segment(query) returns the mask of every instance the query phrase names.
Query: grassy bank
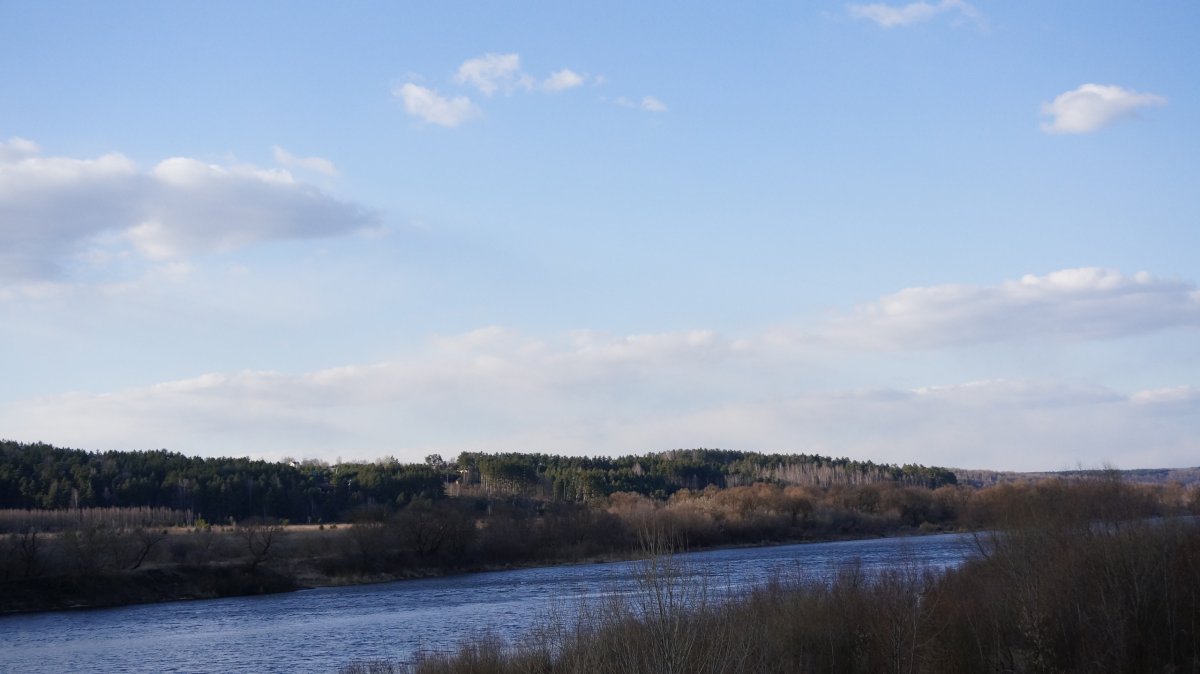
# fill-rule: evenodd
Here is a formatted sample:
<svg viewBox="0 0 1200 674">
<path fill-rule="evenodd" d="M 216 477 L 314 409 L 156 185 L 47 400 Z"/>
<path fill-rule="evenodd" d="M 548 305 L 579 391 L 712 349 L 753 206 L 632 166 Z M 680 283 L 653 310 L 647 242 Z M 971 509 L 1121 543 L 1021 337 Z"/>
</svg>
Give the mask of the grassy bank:
<svg viewBox="0 0 1200 674">
<path fill-rule="evenodd" d="M 466 641 L 456 654 L 425 656 L 417 664 L 359 663 L 343 668 L 343 674 L 402 672 L 425 674 L 563 672 L 575 673 L 640 672 L 1200 672 L 1200 528 L 1194 519 L 1147 520 L 1130 517 L 1129 503 L 1119 488 L 1106 499 L 1062 490 L 1054 503 L 1030 503 L 1021 520 L 981 539 L 980 556 L 957 569 L 938 574 L 902 567 L 872 577 L 851 566 L 831 580 L 784 578 L 736 597 L 724 596 L 684 582 L 670 557 L 647 565 L 634 598 L 611 597 L 587 607 L 577 620 L 549 622 L 512 645 L 483 637 Z"/>
<path fill-rule="evenodd" d="M 103 542 L 104 547 L 80 558 L 75 532 L 40 535 L 34 540 L 44 563 L 52 558 L 54 573 L 0 579 L 0 614 L 87 608 L 101 608 L 135 604 L 287 592 L 307 588 L 368 584 L 470 573 L 547 566 L 604 563 L 645 558 L 646 552 L 635 543 L 591 556 L 553 554 L 493 563 L 477 557 L 451 565 L 434 561 L 422 565 L 414 560 L 388 566 L 373 558 L 364 566 L 355 539 L 363 535 L 362 526 L 349 525 L 328 527 L 302 526 L 278 526 L 273 552 L 256 561 L 246 548 L 247 535 L 234 527 L 206 531 L 171 529 L 158 532 L 159 548 L 138 568 L 122 568 L 119 563 L 122 534 L 92 537 Z M 833 540 L 850 540 L 883 535 L 905 536 L 939 532 L 907 528 L 868 534 L 843 534 L 826 538 L 810 537 L 796 541 L 778 540 L 695 547 L 693 551 L 739 547 L 752 547 Z M 137 554 L 126 548 L 126 560 Z"/>
<path fill-rule="evenodd" d="M 546 502 L 520 496 L 415 498 L 400 507 L 371 506 L 354 510 L 350 523 L 293 525 L 254 519 L 218 526 L 195 520 L 191 526 L 164 526 L 181 512 L 136 508 L 59 511 L 0 511 L 0 575 L 0 612 L 47 610 L 70 606 L 101 606 L 372 582 L 485 570 L 644 557 L 640 544 L 650 536 L 685 550 L 997 528 L 1031 520 L 1038 512 L 1058 512 L 1075 502 L 1091 504 L 1120 503 L 1123 517 L 1154 517 L 1197 510 L 1200 491 L 1126 484 L 1105 478 L 1071 482 L 1055 480 L 981 488 L 943 486 L 936 489 L 888 484 L 811 488 L 765 483 L 725 488 L 681 489 L 665 500 L 624 492 L 583 503 Z M 245 582 L 216 582 L 238 572 Z"/>
</svg>

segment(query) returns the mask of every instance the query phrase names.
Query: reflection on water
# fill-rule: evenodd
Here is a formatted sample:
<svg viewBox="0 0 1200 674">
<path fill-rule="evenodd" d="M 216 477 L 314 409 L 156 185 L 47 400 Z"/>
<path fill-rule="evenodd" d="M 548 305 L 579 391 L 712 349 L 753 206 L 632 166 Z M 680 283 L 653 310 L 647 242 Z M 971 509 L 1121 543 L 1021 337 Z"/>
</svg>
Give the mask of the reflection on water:
<svg viewBox="0 0 1200 674">
<path fill-rule="evenodd" d="M 351 659 L 405 659 L 419 650 L 446 650 L 468 637 L 488 631 L 506 638 L 520 635 L 550 611 L 569 607 L 581 598 L 634 590 L 637 561 L 482 573 L 354 587 L 324 588 L 270 596 L 183 602 L 0 618 L 0 672 L 45 673 L 76 672 L 332 672 Z M 867 572 L 907 563 L 938 568 L 960 564 L 973 549 L 970 535 L 931 536 L 709 551 L 682 555 L 687 573 L 713 588 L 737 588 L 760 583 L 775 575 L 801 573 L 808 577 L 822 578 L 857 559 Z"/>
</svg>

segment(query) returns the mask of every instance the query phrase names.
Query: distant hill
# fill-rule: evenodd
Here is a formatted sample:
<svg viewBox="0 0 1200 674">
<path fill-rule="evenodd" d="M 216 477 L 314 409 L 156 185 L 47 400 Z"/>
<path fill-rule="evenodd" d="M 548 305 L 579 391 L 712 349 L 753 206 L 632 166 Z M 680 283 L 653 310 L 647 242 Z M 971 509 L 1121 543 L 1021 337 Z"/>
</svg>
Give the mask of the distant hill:
<svg viewBox="0 0 1200 674">
<path fill-rule="evenodd" d="M 1115 472 L 1125 481 L 1134 483 L 1163 485 L 1175 482 L 1186 487 L 1200 484 L 1200 466 L 1192 468 L 1111 470 L 1081 470 L 1042 472 L 1020 472 L 967 469 L 952 469 L 959 484 L 982 487 L 1003 483 L 1057 478 L 1068 479 L 1092 478 L 1104 476 Z"/>
<path fill-rule="evenodd" d="M 617 492 L 632 492 L 663 499 L 681 489 L 703 489 L 709 486 L 726 487 L 765 482 L 818 487 L 853 486 L 885 482 L 933 488 L 955 482 L 955 474 L 944 468 L 911 464 L 901 466 L 805 454 L 773 454 L 700 448 L 615 457 L 571 457 L 543 454 L 509 453 L 496 454 L 462 453 L 454 463 L 464 487 L 478 486 L 485 493 L 509 493 L 566 501 L 580 501 Z"/>
<path fill-rule="evenodd" d="M 417 497 L 436 499 L 444 495 L 445 476 L 428 465 L 402 465 L 393 460 L 362 464 L 329 465 L 320 461 L 274 462 L 244 458 L 201 458 L 164 450 L 94 452 L 56 447 L 48 444 L 0 441 L 0 508 L 49 509 L 108 507 L 151 507 L 190 511 L 212 523 L 257 516 L 301 522 L 335 520 L 354 508 L 378 504 L 400 506 Z"/>
<path fill-rule="evenodd" d="M 632 492 L 662 499 L 682 489 L 735 486 L 763 482 L 820 487 L 855 486 L 885 482 L 934 488 L 956 482 L 954 473 L 944 468 L 909 465 L 900 466 L 804 454 L 773 454 L 707 449 L 690 449 L 616 457 L 574 457 L 526 453 L 489 454 L 466 452 L 449 462 L 434 454 L 417 464 L 403 464 L 391 458 L 368 463 L 273 462 L 243 458 L 201 458 L 164 450 L 91 452 L 39 443 L 0 442 L 0 508 L 49 509 L 104 507 L 152 507 L 190 511 L 213 522 L 259 516 L 297 521 L 334 521 L 363 506 L 402 507 L 414 498 L 438 500 L 448 493 L 467 496 L 515 496 L 554 501 L 585 501 L 619 492 Z"/>
</svg>

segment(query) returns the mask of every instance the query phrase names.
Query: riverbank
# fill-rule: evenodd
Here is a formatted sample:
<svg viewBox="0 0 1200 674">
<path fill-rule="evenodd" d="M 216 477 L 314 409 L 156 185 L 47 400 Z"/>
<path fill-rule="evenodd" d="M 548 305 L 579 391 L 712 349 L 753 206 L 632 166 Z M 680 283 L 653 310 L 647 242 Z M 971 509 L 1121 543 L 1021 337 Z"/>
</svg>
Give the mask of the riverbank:
<svg viewBox="0 0 1200 674">
<path fill-rule="evenodd" d="M 646 554 L 810 542 L 867 539 L 885 536 L 994 529 L 1059 511 L 1135 518 L 1182 514 L 1197 505 L 1196 494 L 1099 480 L 1078 482 L 1048 481 L 975 490 L 949 487 L 934 489 L 871 486 L 814 492 L 764 483 L 698 492 L 679 491 L 664 502 L 625 492 L 586 504 L 449 497 L 438 501 L 415 501 L 396 511 L 381 507 L 359 511 L 354 523 L 289 526 L 250 519 L 233 525 L 172 529 L 119 527 L 89 518 L 70 528 L 48 534 L 29 529 L 0 538 L 0 600 L 0 613 L 104 606 L 404 580 L 474 572 L 634 559 Z M 256 582 L 261 574 L 271 575 L 271 582 Z"/>
<path fill-rule="evenodd" d="M 670 564 L 651 565 L 638 580 L 640 592 L 614 594 L 588 607 L 586 620 L 544 625 L 515 639 L 467 638 L 452 654 L 418 653 L 415 661 L 362 660 L 340 668 L 340 674 L 438 674 L 554 672 L 564 674 L 615 674 L 629 672 L 779 673 L 801 671 L 909 672 L 938 674 L 969 671 L 1054 672 L 1200 672 L 1200 573 L 1200 528 L 1194 520 L 1058 519 L 1060 513 L 1038 514 L 1035 520 L 988 538 L 988 553 L 939 573 L 899 561 L 877 573 L 864 573 L 851 565 L 829 579 L 782 576 L 747 592 L 710 597 Z"/>
<path fill-rule="evenodd" d="M 73 574 L 17 580 L 0 580 L 0 615 L 67 610 L 109 608 L 127 605 L 272 594 L 308 589 L 376 584 L 488 572 L 602 564 L 637 560 L 648 556 L 645 550 L 630 550 L 623 554 L 614 552 L 573 560 L 531 560 L 526 562 L 484 563 L 455 567 L 414 567 L 391 573 L 356 573 L 322 574 L 320 559 L 279 560 L 251 571 L 244 566 L 235 564 L 185 565 L 91 574 Z M 732 549 L 766 548 L 788 545 L 933 535 L 950 532 L 926 527 L 890 531 L 883 534 L 834 536 L 801 540 L 738 543 L 678 549 L 678 552 L 699 552 Z M 333 530 L 304 527 L 293 532 L 311 537 Z"/>
<path fill-rule="evenodd" d="M 452 577 L 458 575 L 531 569 L 595 565 L 637 561 L 660 553 L 638 550 L 625 554 L 609 554 L 574 560 L 545 560 L 522 563 L 482 564 L 459 568 L 442 570 L 430 569 L 425 574 L 418 570 L 402 574 L 382 574 L 374 576 L 338 577 L 314 581 L 308 578 L 298 589 L 313 589 L 321 587 L 333 587 L 374 584 L 426 578 Z M 852 535 L 747 543 L 733 543 L 685 548 L 671 548 L 671 554 L 682 554 L 731 550 L 769 548 L 798 545 L 916 537 L 970 532 L 965 530 L 926 528 L 912 528 L 899 531 L 893 531 L 868 535 Z"/>
<path fill-rule="evenodd" d="M 270 570 L 261 570 L 253 573 L 238 567 L 177 567 L 169 569 L 152 569 L 92 576 L 64 576 L 0 582 L 0 613 L 7 614 L 79 609 L 106 608 L 128 605 L 278 593 L 301 589 L 294 580 Z"/>
</svg>

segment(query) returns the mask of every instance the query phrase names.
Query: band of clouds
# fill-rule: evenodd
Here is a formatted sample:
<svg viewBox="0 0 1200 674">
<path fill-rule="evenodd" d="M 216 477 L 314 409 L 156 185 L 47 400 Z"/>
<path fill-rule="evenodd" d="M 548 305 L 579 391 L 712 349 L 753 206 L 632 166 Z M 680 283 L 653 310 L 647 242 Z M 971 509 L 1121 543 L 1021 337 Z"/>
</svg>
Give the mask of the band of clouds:
<svg viewBox="0 0 1200 674">
<path fill-rule="evenodd" d="M 377 216 L 361 206 L 335 199 L 313 185 L 297 180 L 287 169 L 266 169 L 248 165 L 219 165 L 185 157 L 168 157 L 147 170 L 118 152 L 91 159 L 43 156 L 35 142 L 19 138 L 0 143 L 0 281 L 36 281 L 60 277 L 68 261 L 77 261 L 89 249 L 124 250 L 150 260 L 175 259 L 198 253 L 226 251 L 261 242 L 333 236 L 378 226 Z M 278 163 L 336 176 L 334 164 L 320 157 L 296 157 L 282 148 L 274 148 Z"/>
<path fill-rule="evenodd" d="M 1191 284 L 1097 269 L 1073 269 L 986 286 L 951 285 L 903 290 L 816 326 L 786 345 L 769 333 L 734 340 L 706 330 L 620 336 L 581 330 L 542 339 L 496 326 L 432 339 L 416 354 L 400 359 L 293 374 L 256 371 L 220 373 L 105 394 L 68 394 L 23 401 L 0 410 L 0 425 L 22 438 L 93 447 L 170 447 L 178 450 L 235 453 L 356 452 L 362 459 L 399 450 L 419 458 L 424 451 L 513 450 L 583 453 L 641 451 L 682 446 L 720 446 L 773 451 L 811 451 L 884 460 L 962 465 L 969 454 L 974 468 L 1054 469 L 1124 457 L 1127 466 L 1194 464 L 1200 436 L 1200 390 L 1187 383 L 1122 393 L 1096 384 L 999 378 L 931 386 L 817 390 L 796 387 L 810 361 L 830 361 L 831 345 L 839 349 L 915 349 L 1019 340 L 1103 340 L 1164 330 L 1200 328 L 1200 294 Z"/>
<path fill-rule="evenodd" d="M 606 82 L 604 76 L 583 74 L 568 68 L 561 68 L 544 77 L 537 77 L 523 70 L 519 53 L 488 53 L 465 61 L 457 69 L 452 79 L 452 85 L 472 88 L 485 98 L 491 98 L 497 94 L 509 96 L 519 93 L 541 92 L 554 94 L 578 88 L 590 82 L 597 85 Z M 392 95 L 401 102 L 406 113 L 428 123 L 448 128 L 454 128 L 483 116 L 483 109 L 466 94 L 445 94 L 436 89 L 411 80 L 393 87 Z M 636 103 L 622 97 L 617 99 L 618 104 L 651 112 L 664 112 L 668 108 L 654 96 L 646 96 Z"/>
<path fill-rule="evenodd" d="M 1050 121 L 1041 124 L 1042 131 L 1053 134 L 1078 134 L 1091 133 L 1123 119 L 1134 117 L 1139 109 L 1165 106 L 1168 99 L 1159 95 L 1139 92 L 1112 85 L 1086 83 L 1073 90 L 1058 95 L 1053 101 L 1042 104 L 1042 114 L 1051 117 Z"/>
<path fill-rule="evenodd" d="M 72 394 L 17 403 L 0 414 L 6 430 L 20 437 L 88 447 L 170 447 L 181 451 L 229 454 L 339 454 L 367 459 L 394 453 L 416 458 L 432 451 L 536 451 L 574 454 L 649 451 L 675 447 L 708 446 L 860 456 L 885 461 L 1033 470 L 1059 469 L 1123 458 L 1127 467 L 1194 464 L 1200 428 L 1200 391 L 1188 385 L 1121 393 L 1100 386 L 1024 380 L 985 380 L 931 387 L 834 390 L 768 398 L 740 394 L 716 401 L 693 399 L 695 385 L 721 385 L 720 376 L 704 379 L 713 364 L 684 338 L 664 334 L 651 349 L 616 341 L 590 353 L 586 350 L 546 351 L 529 342 L 510 350 L 478 345 L 464 351 L 435 347 L 421 359 L 333 369 L 294 376 L 271 372 L 217 374 L 103 395 Z M 650 386 L 660 405 L 649 406 L 626 399 L 631 385 Z M 695 376 L 684 381 L 672 376 L 682 369 Z M 620 354 L 613 369 L 610 347 Z"/>
<path fill-rule="evenodd" d="M 971 285 L 946 285 L 905 289 L 867 304 L 847 314 L 836 316 L 814 331 L 782 334 L 778 338 L 802 341 L 821 341 L 856 348 L 895 350 L 969 346 L 986 343 L 1043 339 L 1075 341 L 1117 338 L 1175 328 L 1200 328 L 1200 291 L 1190 283 L 1158 278 L 1144 272 L 1127 275 L 1115 270 L 1096 268 L 1066 269 L 1040 276 L 1033 275 L 991 286 Z"/>
<path fill-rule="evenodd" d="M 862 4 L 850 4 L 846 6 L 847 13 L 853 18 L 871 21 L 884 28 L 903 27 L 925 22 L 930 20 L 941 14 L 954 13 L 961 19 L 978 19 L 978 12 L 973 6 L 962 0 L 943 0 L 936 4 L 920 1 L 898 6 L 889 5 L 884 3 Z"/>
</svg>

